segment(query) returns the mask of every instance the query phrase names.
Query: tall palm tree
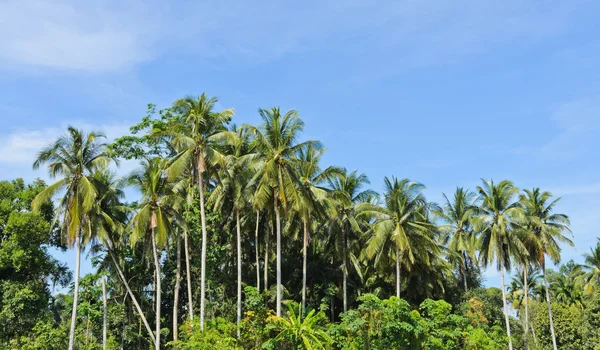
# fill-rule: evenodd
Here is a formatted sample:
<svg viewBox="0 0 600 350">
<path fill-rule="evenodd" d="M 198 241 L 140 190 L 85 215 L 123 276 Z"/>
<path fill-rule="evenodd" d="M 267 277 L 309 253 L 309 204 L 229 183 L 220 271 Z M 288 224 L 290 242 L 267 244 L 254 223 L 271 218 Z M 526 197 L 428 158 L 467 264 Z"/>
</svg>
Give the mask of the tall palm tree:
<svg viewBox="0 0 600 350">
<path fill-rule="evenodd" d="M 37 170 L 42 164 L 48 164 L 48 170 L 51 178 L 61 177 L 60 179 L 39 193 L 33 201 L 32 206 L 34 210 L 39 211 L 41 206 L 57 194 L 64 190 L 64 194 L 60 200 L 57 209 L 62 217 L 61 229 L 67 240 L 67 244 L 71 247 L 75 246 L 76 256 L 74 289 L 69 341 L 69 350 L 73 350 L 76 324 L 79 286 L 81 246 L 86 244 L 86 223 L 87 217 L 98 195 L 97 191 L 91 178 L 96 171 L 109 165 L 109 159 L 105 151 L 105 144 L 98 141 L 106 137 L 101 133 L 97 132 L 86 133 L 69 126 L 66 135 L 62 136 L 49 146 L 41 151 L 32 167 Z"/>
<path fill-rule="evenodd" d="M 296 155 L 298 151 L 311 145 L 317 149 L 321 147 L 320 143 L 316 141 L 307 141 L 298 143 L 298 139 L 304 127 L 304 122 L 300 119 L 297 111 L 291 110 L 282 115 L 279 107 L 274 107 L 268 110 L 262 109 L 258 110 L 263 122 L 259 129 L 248 126 L 254 135 L 256 148 L 263 161 L 260 171 L 256 174 L 257 188 L 255 195 L 255 202 L 260 206 L 264 207 L 269 200 L 273 200 L 273 206 L 275 217 L 276 241 L 276 284 L 277 293 L 276 310 L 277 316 L 281 318 L 281 222 L 280 209 L 287 211 L 288 205 L 301 199 L 297 184 L 299 180 L 296 171 L 298 162 Z"/>
<path fill-rule="evenodd" d="M 585 262 L 583 266 L 587 270 L 583 276 L 585 283 L 584 288 L 587 293 L 592 293 L 600 287 L 600 238 L 595 248 L 590 248 L 590 253 L 584 253 L 584 260 Z"/>
<path fill-rule="evenodd" d="M 538 187 L 531 190 L 525 190 L 520 197 L 520 203 L 524 210 L 527 227 L 526 242 L 526 247 L 532 260 L 540 265 L 543 274 L 550 325 L 554 350 L 557 350 L 557 345 L 552 315 L 550 296 L 548 281 L 546 270 L 546 254 L 555 263 L 560 262 L 560 247 L 559 242 L 563 242 L 573 246 L 573 242 L 562 233 L 566 232 L 570 232 L 569 227 L 570 222 L 568 216 L 558 213 L 554 213 L 554 208 L 559 201 L 560 197 L 552 200 L 552 194 L 546 191 L 542 192 Z"/>
<path fill-rule="evenodd" d="M 128 178 L 128 183 L 136 188 L 142 195 L 138 211 L 132 219 L 132 244 L 147 237 L 149 232 L 152 249 L 152 255 L 155 266 L 156 319 L 155 326 L 155 346 L 157 350 L 160 348 L 161 283 L 161 274 L 160 251 L 165 245 L 172 228 L 171 221 L 183 204 L 180 196 L 173 193 L 173 186 L 167 179 L 165 172 L 166 160 L 156 158 L 143 161 L 140 169 L 132 173 Z"/>
<path fill-rule="evenodd" d="M 356 169 L 348 174 L 344 168 L 341 173 L 335 174 L 327 179 L 330 186 L 333 205 L 330 209 L 329 218 L 327 224 L 327 244 L 334 253 L 341 255 L 342 261 L 341 267 L 343 276 L 342 287 L 343 311 L 346 312 L 348 304 L 347 298 L 348 292 L 347 284 L 348 278 L 348 270 L 349 260 L 352 261 L 356 270 L 360 271 L 357 264 L 359 255 L 349 250 L 349 245 L 351 241 L 356 241 L 357 236 L 361 234 L 363 230 L 359 217 L 359 211 L 361 204 L 369 203 L 377 195 L 374 191 L 363 188 L 370 183 L 365 174 L 358 174 Z"/>
<path fill-rule="evenodd" d="M 311 144 L 305 149 L 299 150 L 297 156 L 300 162 L 297 170 L 300 182 L 299 184 L 302 188 L 300 191 L 301 195 L 300 200 L 296 204 L 295 210 L 300 214 L 303 228 L 303 269 L 301 314 L 305 313 L 304 312 L 306 301 L 307 259 L 307 253 L 310 236 L 311 219 L 314 214 L 322 213 L 327 199 L 329 189 L 324 186 L 329 178 L 337 174 L 341 174 L 343 170 L 338 167 L 331 166 L 323 170 L 320 168 L 319 163 L 325 151 L 325 148 L 316 148 Z"/>
<path fill-rule="evenodd" d="M 431 234 L 431 225 L 427 219 L 428 204 L 422 192 L 424 188 L 423 185 L 409 180 L 384 177 L 384 197 L 385 205 L 381 207 L 374 207 L 374 214 L 376 221 L 373 228 L 373 232 L 367 244 L 366 251 L 367 257 L 381 259 L 383 255 L 394 256 L 396 268 L 396 297 L 400 298 L 401 284 L 401 267 L 404 258 L 407 258 L 407 264 L 410 268 L 419 259 L 426 265 L 430 264 L 428 251 L 439 255 L 440 249 Z"/>
<path fill-rule="evenodd" d="M 167 171 L 170 179 L 176 178 L 187 169 L 195 175 L 198 187 L 201 219 L 202 241 L 201 259 L 200 328 L 204 330 L 206 282 L 206 260 L 207 239 L 204 191 L 204 174 L 209 166 L 223 162 L 223 155 L 213 146 L 229 135 L 225 127 L 231 120 L 234 113 L 233 108 L 218 112 L 213 111 L 215 105 L 219 100 L 214 97 L 210 98 L 204 93 L 198 98 L 188 97 L 175 101 L 172 109 L 183 117 L 184 121 L 172 130 L 174 137 L 172 142 L 175 148 L 179 152 L 173 159 Z"/>
<path fill-rule="evenodd" d="M 519 191 L 510 181 L 505 180 L 498 183 L 482 179 L 483 184 L 477 187 L 481 202 L 477 211 L 478 215 L 475 220 L 475 229 L 480 235 L 480 260 L 484 268 L 496 261 L 496 267 L 500 272 L 504 313 L 507 333 L 509 340 L 509 349 L 513 350 L 510 327 L 504 276 L 505 270 L 510 270 L 512 259 L 515 254 L 528 254 L 517 233 L 518 228 L 523 219 L 524 211 L 514 199 Z"/>
<path fill-rule="evenodd" d="M 241 231 L 241 213 L 245 211 L 250 207 L 252 194 L 255 192 L 254 180 L 257 180 L 253 176 L 257 171 L 259 166 L 256 161 L 258 155 L 251 153 L 250 136 L 246 128 L 238 129 L 234 127 L 232 130 L 235 134 L 235 138 L 229 146 L 224 165 L 218 175 L 218 184 L 212 192 L 207 203 L 214 203 L 216 210 L 222 210 L 224 204 L 228 201 L 232 208 L 232 214 L 235 218 L 236 226 L 237 275 L 237 334 L 239 340 L 241 327 L 240 329 L 242 310 L 242 254 Z"/>
<path fill-rule="evenodd" d="M 472 222 L 474 215 L 474 211 L 476 195 L 468 190 L 459 187 L 456 190 L 452 201 L 443 193 L 445 203 L 442 209 L 435 211 L 437 215 L 445 224 L 439 227 L 444 234 L 443 242 L 450 252 L 457 256 L 460 266 L 460 272 L 463 278 L 465 292 L 468 292 L 467 275 L 467 262 L 474 257 L 475 245 L 474 235 L 472 229 Z"/>
</svg>

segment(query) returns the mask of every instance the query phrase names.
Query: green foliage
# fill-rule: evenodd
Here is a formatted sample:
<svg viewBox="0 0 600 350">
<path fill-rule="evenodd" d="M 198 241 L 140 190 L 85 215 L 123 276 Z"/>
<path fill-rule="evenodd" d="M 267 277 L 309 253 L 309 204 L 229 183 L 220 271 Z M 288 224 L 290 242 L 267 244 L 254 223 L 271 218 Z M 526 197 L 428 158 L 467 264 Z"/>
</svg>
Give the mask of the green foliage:
<svg viewBox="0 0 600 350">
<path fill-rule="evenodd" d="M 238 343 L 235 337 L 236 325 L 222 318 L 218 317 L 206 322 L 204 333 L 200 329 L 199 319 L 192 323 L 188 322 L 180 326 L 180 332 L 181 340 L 174 342 L 168 343 L 173 349 L 182 350 L 222 350 L 229 349 L 233 350 L 242 348 Z"/>
<path fill-rule="evenodd" d="M 300 305 L 292 305 L 291 302 L 288 306 L 288 313 L 287 317 L 278 317 L 274 316 L 269 318 L 267 327 L 278 334 L 263 345 L 264 349 L 302 349 L 307 350 L 328 348 L 332 342 L 331 338 L 327 333 L 327 318 L 323 312 L 316 312 L 313 308 L 304 318 L 300 312 Z M 295 307 L 299 312 L 294 312 Z"/>
<path fill-rule="evenodd" d="M 552 303 L 552 312 L 557 341 L 557 345 L 559 349 L 570 349 L 574 350 L 583 348 L 583 322 L 584 312 L 580 307 L 573 305 L 567 305 L 559 303 Z M 530 317 L 536 332 L 537 339 L 542 349 L 552 348 L 552 341 L 549 323 L 547 304 L 533 301 L 530 306 Z"/>
</svg>

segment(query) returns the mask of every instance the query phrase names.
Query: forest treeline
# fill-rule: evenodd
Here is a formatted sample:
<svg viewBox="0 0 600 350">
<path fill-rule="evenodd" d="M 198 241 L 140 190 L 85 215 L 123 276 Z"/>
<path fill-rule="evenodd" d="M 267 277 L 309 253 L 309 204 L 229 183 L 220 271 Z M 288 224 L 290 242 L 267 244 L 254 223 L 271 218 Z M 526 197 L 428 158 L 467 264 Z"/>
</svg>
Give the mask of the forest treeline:
<svg viewBox="0 0 600 350">
<path fill-rule="evenodd" d="M 385 177 L 381 193 L 369 187 L 369 177 L 360 171 L 321 164 L 325 149 L 319 140 L 302 140 L 303 122 L 296 110 L 259 109 L 259 125 L 235 125 L 233 109 L 216 111 L 217 99 L 204 95 L 176 100 L 171 107 L 160 110 L 149 104 L 148 113 L 128 134 L 108 143 L 101 131 L 84 131 L 71 127 L 38 154 L 32 167 L 48 171 L 52 184 L 37 180 L 27 185 L 22 179 L 0 182 L 0 349 L 319 349 L 600 349 L 600 242 L 583 255 L 583 265 L 570 261 L 561 266 L 561 247 L 573 245 L 568 215 L 555 211 L 560 199 L 540 188 L 520 189 L 510 180 L 483 179 L 475 189 L 458 188 L 436 204 L 425 197 L 422 183 L 396 176 Z M 138 160 L 138 168 L 120 179 L 110 169 L 123 160 Z M 481 269 L 498 269 L 501 285 L 484 289 Z M 52 257 L 52 249 L 73 249 L 77 260 L 67 266 Z M 97 272 L 80 277 L 82 252 L 90 258 Z M 139 194 L 134 201 L 125 197 L 126 192 Z"/>
</svg>

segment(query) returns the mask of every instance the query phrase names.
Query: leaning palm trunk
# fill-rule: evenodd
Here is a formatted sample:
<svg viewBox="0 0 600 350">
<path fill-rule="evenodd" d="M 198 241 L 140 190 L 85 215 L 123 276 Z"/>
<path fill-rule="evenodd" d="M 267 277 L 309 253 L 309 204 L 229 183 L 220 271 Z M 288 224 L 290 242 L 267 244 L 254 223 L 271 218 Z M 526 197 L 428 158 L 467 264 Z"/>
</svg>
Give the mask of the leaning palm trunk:
<svg viewBox="0 0 600 350">
<path fill-rule="evenodd" d="M 75 238 L 76 263 L 75 268 L 75 276 L 73 298 L 73 306 L 71 320 L 69 340 L 69 350 L 73 350 L 74 348 L 75 329 L 76 323 L 77 314 L 78 298 L 79 287 L 80 267 L 80 257 L 81 253 L 80 240 L 80 233 L 78 232 Z"/>
<path fill-rule="evenodd" d="M 305 219 L 303 224 L 304 224 L 303 250 L 303 273 L 302 296 L 302 305 L 301 314 L 303 314 L 305 309 L 306 301 L 306 292 L 307 270 L 307 260 L 308 238 L 308 219 Z"/>
<path fill-rule="evenodd" d="M 548 283 L 546 271 L 545 266 L 545 262 L 542 262 L 542 267 L 546 297 L 547 304 L 549 317 L 549 320 L 551 332 L 553 344 L 553 350 L 557 350 L 557 345 L 554 327 L 552 313 L 550 296 Z"/>
<path fill-rule="evenodd" d="M 504 274 L 504 266 L 501 266 L 500 274 L 501 278 L 502 294 L 503 302 L 503 306 L 505 317 L 506 327 L 507 331 L 507 335 L 509 342 L 509 350 L 513 349 L 511 336 L 510 327 L 509 317 L 507 303 Z"/>
<path fill-rule="evenodd" d="M 274 194 L 274 207 L 276 219 L 276 304 L 276 315 L 281 318 L 281 301 L 282 297 L 281 292 L 281 225 L 280 216 L 277 198 L 275 191 Z"/>
<path fill-rule="evenodd" d="M 260 292 L 260 268 L 259 247 L 259 231 L 260 211 L 256 209 L 256 222 L 255 239 L 256 271 L 257 288 L 257 292 L 261 293 Z"/>
<path fill-rule="evenodd" d="M 189 251 L 188 234 L 188 230 L 186 226 L 184 229 L 184 247 L 185 251 L 186 269 L 186 279 L 188 299 L 188 310 L 189 320 L 193 322 L 193 309 L 192 294 L 191 275 L 190 258 Z"/>
<path fill-rule="evenodd" d="M 206 224 L 204 202 L 203 178 L 204 166 L 203 168 L 204 160 L 200 157 L 198 168 L 198 181 L 200 201 L 201 221 L 202 237 L 201 260 L 201 279 L 200 312 L 200 327 L 202 331 L 204 330 L 205 310 L 206 279 L 206 260 L 207 238 Z"/>
<path fill-rule="evenodd" d="M 106 350 L 107 346 L 107 298 L 106 283 L 106 279 L 104 276 L 102 279 L 103 306 L 103 350 Z"/>
<path fill-rule="evenodd" d="M 149 334 L 151 340 L 154 345 L 155 343 L 155 338 L 152 330 L 134 294 L 131 289 L 129 284 L 123 272 L 118 263 L 113 251 L 112 245 L 109 243 L 107 247 L 107 250 L 111 258 L 119 276 L 129 295 L 139 315 L 141 320 Z"/>
<path fill-rule="evenodd" d="M 346 235 L 344 230 L 342 230 L 342 237 L 343 247 L 342 245 L 343 257 L 342 269 L 343 275 L 343 311 L 346 312 L 347 310 L 347 273 L 348 275 L 347 268 L 347 258 L 346 239 Z"/>
<path fill-rule="evenodd" d="M 173 340 L 177 342 L 178 336 L 178 321 L 179 301 L 179 297 L 181 277 L 181 241 L 179 236 L 179 232 L 176 232 L 176 261 L 176 272 L 174 292 L 173 311 Z"/>
<path fill-rule="evenodd" d="M 242 309 L 242 265 L 241 242 L 240 215 L 239 209 L 236 209 L 236 219 L 237 241 L 237 338 L 240 339 L 240 329 Z"/>
<path fill-rule="evenodd" d="M 155 327 L 156 325 L 155 336 L 156 337 L 155 344 L 156 350 L 160 350 L 160 318 L 161 296 L 161 269 L 158 255 L 157 248 L 155 233 L 155 229 L 153 226 L 151 235 L 153 255 L 154 259 L 155 267 L 155 285 L 156 301 L 156 318 Z"/>
<path fill-rule="evenodd" d="M 525 349 L 528 350 L 529 348 L 529 324 L 528 303 L 528 269 L 526 265 L 523 270 L 524 270 L 524 293 L 525 303 L 524 301 L 525 307 Z"/>
</svg>

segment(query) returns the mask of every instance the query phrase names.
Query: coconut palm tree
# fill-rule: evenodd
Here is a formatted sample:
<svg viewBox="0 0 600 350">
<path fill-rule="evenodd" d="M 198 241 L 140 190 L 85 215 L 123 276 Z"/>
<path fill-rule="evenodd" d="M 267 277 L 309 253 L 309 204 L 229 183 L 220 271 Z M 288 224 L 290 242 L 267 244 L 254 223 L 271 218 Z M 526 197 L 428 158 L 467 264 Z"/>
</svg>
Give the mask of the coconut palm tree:
<svg viewBox="0 0 600 350">
<path fill-rule="evenodd" d="M 358 241 L 358 237 L 364 230 L 358 217 L 361 204 L 370 203 L 377 195 L 374 191 L 363 188 L 370 183 L 365 174 L 358 174 L 356 169 L 349 173 L 344 169 L 339 173 L 332 174 L 328 179 L 328 185 L 331 191 L 331 196 L 333 204 L 329 209 L 329 218 L 326 224 L 327 230 L 326 245 L 328 250 L 341 257 L 343 311 L 346 312 L 348 304 L 347 298 L 348 292 L 347 284 L 349 260 L 353 263 L 355 270 L 360 271 L 358 264 L 359 256 L 360 255 L 349 249 L 352 241 Z"/>
<path fill-rule="evenodd" d="M 298 139 L 304 127 L 304 122 L 300 119 L 297 111 L 291 110 L 282 115 L 279 107 L 274 107 L 268 110 L 262 109 L 258 110 L 264 123 L 258 128 L 247 126 L 253 133 L 255 146 L 262 159 L 260 171 L 256 175 L 257 189 L 255 193 L 255 203 L 263 208 L 269 200 L 273 200 L 273 206 L 275 217 L 276 241 L 276 300 L 276 310 L 277 316 L 281 316 L 281 223 L 280 208 L 286 212 L 291 203 L 300 201 L 300 194 L 297 185 L 299 181 L 296 171 L 298 162 L 296 155 L 298 151 L 311 145 L 317 149 L 321 147 L 320 143 L 316 141 L 307 141 L 298 143 Z"/>
<path fill-rule="evenodd" d="M 460 265 L 460 272 L 463 278 L 465 292 L 468 292 L 467 275 L 467 264 L 469 260 L 474 260 L 475 244 L 475 236 L 472 230 L 472 223 L 474 212 L 476 195 L 468 190 L 459 187 L 456 190 L 452 201 L 443 193 L 445 203 L 442 210 L 435 210 L 437 217 L 441 219 L 444 225 L 438 227 L 444 235 L 442 241 L 449 251 L 457 257 Z"/>
<path fill-rule="evenodd" d="M 128 178 L 128 183 L 136 188 L 142 195 L 138 211 L 131 220 L 132 230 L 132 244 L 144 239 L 149 238 L 151 242 L 153 259 L 155 266 L 156 319 L 155 326 L 155 345 L 157 350 L 160 348 L 161 283 L 160 249 L 165 246 L 172 229 L 170 220 L 177 215 L 177 211 L 182 207 L 183 202 L 182 197 L 172 192 L 173 186 L 167 179 L 165 172 L 166 160 L 156 158 L 143 161 L 139 170 L 133 172 Z"/>
<path fill-rule="evenodd" d="M 595 291 L 600 285 L 600 238 L 595 248 L 590 248 L 590 253 L 584 253 L 584 260 L 585 262 L 583 266 L 587 270 L 583 276 L 583 279 L 585 282 L 584 288 L 587 293 L 591 293 Z"/>
<path fill-rule="evenodd" d="M 232 214 L 235 218 L 236 226 L 237 278 L 237 323 L 238 327 L 237 332 L 238 340 L 240 337 L 240 327 L 242 311 L 242 254 L 241 231 L 241 213 L 245 211 L 250 207 L 252 195 L 255 191 L 255 174 L 259 166 L 256 161 L 258 156 L 251 152 L 250 135 L 246 128 L 237 129 L 234 125 L 232 129 L 236 136 L 230 144 L 225 160 L 224 165 L 220 170 L 218 174 L 218 184 L 213 190 L 210 197 L 208 199 L 208 203 L 214 203 L 215 210 L 222 210 L 225 203 L 231 204 Z"/>
<path fill-rule="evenodd" d="M 477 210 L 477 216 L 474 222 L 475 231 L 479 233 L 480 243 L 480 261 L 483 267 L 487 267 L 495 261 L 501 277 L 503 305 L 507 332 L 509 340 L 509 349 L 513 350 L 511 336 L 508 310 L 504 274 L 506 270 L 510 270 L 512 259 L 516 254 L 526 255 L 527 252 L 517 233 L 524 216 L 524 211 L 514 199 L 519 191 L 510 181 L 505 180 L 498 183 L 482 179 L 483 184 L 477 187 L 481 202 Z"/>
<path fill-rule="evenodd" d="M 374 207 L 373 214 L 376 218 L 371 235 L 366 246 L 366 255 L 370 258 L 376 257 L 376 264 L 385 255 L 394 257 L 396 268 L 396 297 L 400 298 L 401 286 L 401 266 L 405 257 L 407 260 L 407 264 L 409 268 L 420 259 L 427 267 L 430 263 L 428 251 L 436 255 L 440 253 L 440 248 L 433 238 L 431 233 L 432 226 L 428 219 L 428 204 L 422 192 L 424 185 L 405 179 L 392 178 L 384 177 L 384 197 L 385 205 L 381 207 Z"/>
<path fill-rule="evenodd" d="M 39 153 L 32 167 L 37 169 L 44 164 L 48 164 L 48 170 L 51 178 L 61 178 L 39 193 L 32 202 L 33 209 L 39 211 L 42 205 L 59 193 L 65 191 L 57 207 L 58 213 L 57 217 L 62 216 L 61 230 L 66 238 L 68 246 L 75 247 L 76 255 L 74 289 L 69 341 L 69 350 L 73 350 L 77 312 L 80 272 L 80 258 L 82 246 L 86 244 L 86 221 L 98 194 L 92 179 L 94 173 L 98 170 L 108 166 L 110 160 L 105 151 L 105 144 L 98 141 L 106 137 L 101 133 L 97 132 L 85 133 L 70 126 L 65 134 Z"/>
<path fill-rule="evenodd" d="M 322 170 L 319 165 L 321 158 L 325 151 L 325 148 L 316 148 L 311 144 L 305 149 L 299 150 L 297 154 L 299 161 L 297 172 L 300 180 L 299 185 L 302 187 L 300 191 L 301 195 L 300 200 L 296 204 L 295 210 L 298 212 L 301 218 L 303 229 L 303 271 L 301 313 L 304 314 L 306 299 L 307 261 L 307 252 L 309 243 L 311 222 L 312 216 L 316 213 L 323 213 L 328 195 L 329 189 L 324 186 L 329 178 L 336 174 L 340 174 L 344 171 L 338 167 L 332 166 Z"/>
<path fill-rule="evenodd" d="M 560 249 L 559 241 L 573 246 L 573 242 L 562 233 L 566 232 L 570 232 L 569 227 L 570 222 L 568 216 L 558 213 L 554 213 L 554 208 L 559 201 L 560 197 L 553 200 L 550 192 L 542 192 L 538 187 L 531 190 L 525 190 L 520 197 L 520 203 L 525 214 L 526 224 L 526 237 L 525 241 L 527 251 L 532 260 L 541 266 L 546 292 L 546 300 L 548 309 L 550 325 L 554 350 L 557 350 L 557 345 L 552 315 L 549 287 L 546 271 L 546 256 L 549 256 L 552 261 L 556 264 L 560 261 Z"/>
<path fill-rule="evenodd" d="M 172 131 L 173 135 L 172 145 L 179 152 L 172 160 L 167 170 L 170 180 L 179 177 L 186 169 L 192 172 L 197 181 L 200 206 L 202 237 L 201 264 L 200 323 L 200 328 L 204 330 L 206 282 L 206 257 L 207 239 L 204 192 L 204 186 L 205 182 L 204 175 L 209 166 L 223 162 L 223 156 L 214 146 L 229 135 L 225 125 L 229 123 L 234 113 L 233 109 L 229 109 L 219 112 L 212 111 L 218 99 L 213 97 L 209 98 L 205 93 L 198 98 L 188 97 L 175 101 L 172 110 L 183 117 L 183 123 L 176 124 Z"/>
</svg>

